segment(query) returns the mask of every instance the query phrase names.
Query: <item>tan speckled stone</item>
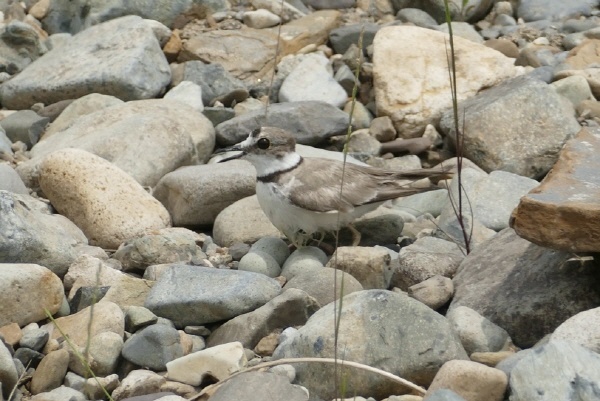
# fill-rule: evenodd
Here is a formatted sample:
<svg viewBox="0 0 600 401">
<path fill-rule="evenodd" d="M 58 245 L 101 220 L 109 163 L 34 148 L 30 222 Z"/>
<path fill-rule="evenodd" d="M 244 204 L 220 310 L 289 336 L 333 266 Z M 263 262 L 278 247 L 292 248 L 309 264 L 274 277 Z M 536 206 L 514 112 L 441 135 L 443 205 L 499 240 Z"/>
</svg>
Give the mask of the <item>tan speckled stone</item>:
<svg viewBox="0 0 600 401">
<path fill-rule="evenodd" d="M 88 152 L 78 149 L 62 149 L 49 154 L 40 165 L 40 186 L 54 207 L 62 214 L 71 220 L 85 233 L 91 244 L 114 250 L 127 239 L 138 237 L 151 230 L 169 227 L 171 223 L 169 214 L 162 204 L 145 191 L 131 176 L 109 162 Z"/>
</svg>

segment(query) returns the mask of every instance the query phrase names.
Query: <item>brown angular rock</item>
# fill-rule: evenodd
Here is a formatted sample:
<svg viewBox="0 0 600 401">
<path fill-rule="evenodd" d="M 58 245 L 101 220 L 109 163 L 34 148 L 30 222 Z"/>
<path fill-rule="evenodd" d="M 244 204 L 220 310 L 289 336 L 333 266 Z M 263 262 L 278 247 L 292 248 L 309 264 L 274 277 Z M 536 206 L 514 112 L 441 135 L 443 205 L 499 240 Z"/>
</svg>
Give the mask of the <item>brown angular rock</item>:
<svg viewBox="0 0 600 401">
<path fill-rule="evenodd" d="M 600 174 L 600 129 L 584 128 L 572 139 L 566 143 L 555 165 L 539 186 L 522 198 L 518 206 L 513 212 L 510 223 L 519 236 L 539 245 L 571 252 L 600 252 Z"/>
<path fill-rule="evenodd" d="M 558 67 L 563 70 L 557 72 L 554 78 L 559 80 L 568 76 L 577 75 L 581 75 L 585 77 L 589 84 L 594 96 L 598 97 L 600 94 L 600 70 L 596 67 L 600 61 L 600 39 L 587 39 L 570 51 L 564 63 Z"/>
</svg>

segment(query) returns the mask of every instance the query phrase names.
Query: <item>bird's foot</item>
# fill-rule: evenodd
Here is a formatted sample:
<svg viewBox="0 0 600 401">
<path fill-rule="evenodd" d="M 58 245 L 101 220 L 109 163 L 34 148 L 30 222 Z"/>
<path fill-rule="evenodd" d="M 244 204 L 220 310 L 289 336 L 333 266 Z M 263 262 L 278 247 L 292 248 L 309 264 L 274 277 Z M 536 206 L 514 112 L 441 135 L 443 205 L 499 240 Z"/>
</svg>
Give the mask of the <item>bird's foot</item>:
<svg viewBox="0 0 600 401">
<path fill-rule="evenodd" d="M 359 245 L 361 238 L 361 233 L 351 224 L 346 225 L 351 232 L 352 234 L 352 246 L 355 247 Z"/>
</svg>

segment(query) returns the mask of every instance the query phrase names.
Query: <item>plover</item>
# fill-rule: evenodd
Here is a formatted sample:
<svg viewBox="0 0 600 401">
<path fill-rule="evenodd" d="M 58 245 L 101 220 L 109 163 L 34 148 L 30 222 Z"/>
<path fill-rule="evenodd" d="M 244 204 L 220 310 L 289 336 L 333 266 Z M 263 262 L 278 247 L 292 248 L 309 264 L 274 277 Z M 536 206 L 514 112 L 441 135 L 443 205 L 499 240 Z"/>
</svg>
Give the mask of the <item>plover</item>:
<svg viewBox="0 0 600 401">
<path fill-rule="evenodd" d="M 295 138 L 283 129 L 272 127 L 263 127 L 253 131 L 246 140 L 231 147 L 219 150 L 218 154 L 228 151 L 241 151 L 237 155 L 225 158 L 221 162 L 239 158 L 247 160 L 255 167 L 257 174 L 256 192 L 260 206 L 272 223 L 277 228 L 297 247 L 302 247 L 317 233 L 333 232 L 342 227 L 349 227 L 353 234 L 353 246 L 359 245 L 360 233 L 350 224 L 357 218 L 375 209 L 387 200 L 393 199 L 435 189 L 428 180 L 424 183 L 423 178 L 449 178 L 448 172 L 440 168 L 400 171 L 393 171 L 348 163 L 344 165 L 341 161 L 319 158 L 303 158 L 295 150 Z M 340 188 L 343 170 L 344 178 L 341 195 Z"/>
</svg>

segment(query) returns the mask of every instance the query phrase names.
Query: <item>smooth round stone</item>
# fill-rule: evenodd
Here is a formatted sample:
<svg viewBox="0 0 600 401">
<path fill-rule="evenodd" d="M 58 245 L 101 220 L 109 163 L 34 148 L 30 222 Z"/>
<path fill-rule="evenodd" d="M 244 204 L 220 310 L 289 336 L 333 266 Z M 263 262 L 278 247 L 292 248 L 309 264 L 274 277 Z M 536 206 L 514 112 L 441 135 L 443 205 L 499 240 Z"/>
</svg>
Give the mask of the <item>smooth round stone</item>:
<svg viewBox="0 0 600 401">
<path fill-rule="evenodd" d="M 250 252 L 260 251 L 268 254 L 274 258 L 280 266 L 283 265 L 286 260 L 290 255 L 289 249 L 286 243 L 281 238 L 275 237 L 263 237 L 254 243 L 251 247 Z"/>
<path fill-rule="evenodd" d="M 252 251 L 243 256 L 238 265 L 238 270 L 247 271 L 263 274 L 269 277 L 276 277 L 280 275 L 281 271 L 280 265 L 277 262 L 273 257 L 265 252 L 259 251 Z"/>
<path fill-rule="evenodd" d="M 319 269 L 324 267 L 328 260 L 327 255 L 320 248 L 309 246 L 311 247 L 305 247 L 298 249 L 291 254 L 285 262 L 282 268 L 281 275 L 285 277 L 289 280 L 298 274 L 311 269 Z"/>
</svg>

